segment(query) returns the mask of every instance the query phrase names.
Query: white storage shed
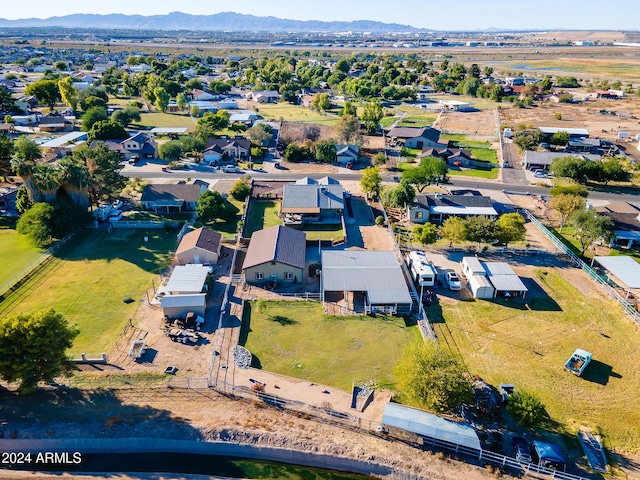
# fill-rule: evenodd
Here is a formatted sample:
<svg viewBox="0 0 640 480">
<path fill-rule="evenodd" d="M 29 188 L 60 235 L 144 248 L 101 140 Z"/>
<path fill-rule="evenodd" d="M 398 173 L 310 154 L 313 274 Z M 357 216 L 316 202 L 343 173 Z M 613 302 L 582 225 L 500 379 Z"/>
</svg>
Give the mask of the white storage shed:
<svg viewBox="0 0 640 480">
<path fill-rule="evenodd" d="M 479 275 L 486 276 L 486 272 L 480 260 L 476 257 L 463 257 L 461 263 L 461 268 L 462 274 L 465 278 L 470 279 L 475 275 Z"/>
<path fill-rule="evenodd" d="M 489 299 L 494 298 L 495 294 L 495 290 L 494 288 L 485 275 L 472 275 L 469 280 L 468 285 L 472 293 L 474 298 L 481 299 Z"/>
</svg>

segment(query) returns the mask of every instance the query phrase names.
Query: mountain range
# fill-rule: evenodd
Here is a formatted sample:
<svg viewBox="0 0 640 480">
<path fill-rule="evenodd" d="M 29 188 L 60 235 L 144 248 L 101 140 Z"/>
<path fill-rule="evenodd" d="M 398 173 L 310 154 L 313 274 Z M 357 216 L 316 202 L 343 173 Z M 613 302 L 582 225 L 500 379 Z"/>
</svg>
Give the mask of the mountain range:
<svg viewBox="0 0 640 480">
<path fill-rule="evenodd" d="M 176 12 L 163 15 L 155 15 L 151 16 L 114 14 L 103 15 L 91 14 L 74 14 L 43 19 L 35 18 L 14 20 L 0 19 L 0 28 L 56 27 L 71 28 L 96 29 L 163 30 L 216 31 L 252 31 L 275 32 L 399 32 L 419 31 L 419 29 L 407 25 L 393 24 L 367 20 L 347 21 L 333 21 L 329 22 L 313 20 L 307 21 L 284 19 L 270 16 L 262 17 L 231 12 L 226 12 L 209 15 L 194 15 Z"/>
</svg>

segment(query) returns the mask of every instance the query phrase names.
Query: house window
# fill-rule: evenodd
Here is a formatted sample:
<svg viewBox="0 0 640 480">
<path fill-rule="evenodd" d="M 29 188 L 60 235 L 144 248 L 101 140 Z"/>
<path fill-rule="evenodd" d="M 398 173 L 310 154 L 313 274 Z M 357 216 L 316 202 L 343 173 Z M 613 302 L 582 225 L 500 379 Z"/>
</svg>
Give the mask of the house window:
<svg viewBox="0 0 640 480">
<path fill-rule="evenodd" d="M 256 280 L 263 280 L 264 278 L 264 273 L 262 272 L 256 272 Z"/>
<path fill-rule="evenodd" d="M 285 272 L 284 276 L 286 280 L 291 280 L 293 276 L 292 272 Z"/>
<path fill-rule="evenodd" d="M 422 219 L 423 217 L 423 212 L 421 211 L 417 211 L 415 214 L 415 218 L 418 219 Z"/>
</svg>

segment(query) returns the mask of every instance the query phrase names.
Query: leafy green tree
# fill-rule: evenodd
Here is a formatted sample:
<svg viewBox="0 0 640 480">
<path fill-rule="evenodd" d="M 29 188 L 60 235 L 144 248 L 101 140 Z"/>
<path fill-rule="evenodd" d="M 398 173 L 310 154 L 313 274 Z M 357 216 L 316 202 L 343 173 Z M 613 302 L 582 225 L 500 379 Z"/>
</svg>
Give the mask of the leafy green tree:
<svg viewBox="0 0 640 480">
<path fill-rule="evenodd" d="M 315 94 L 312 100 L 312 106 L 318 110 L 323 112 L 328 110 L 332 107 L 329 99 L 329 95 L 325 93 Z"/>
<path fill-rule="evenodd" d="M 310 155 L 309 150 L 305 147 L 296 143 L 290 143 L 286 148 L 284 154 L 285 160 L 295 163 L 301 162 L 307 159 Z"/>
<path fill-rule="evenodd" d="M 82 93 L 86 90 L 81 90 L 79 94 L 80 100 L 80 105 L 82 110 L 86 111 L 94 107 L 100 107 L 106 110 L 108 101 L 101 97 L 96 96 L 82 97 Z"/>
<path fill-rule="evenodd" d="M 349 60 L 345 58 L 340 58 L 336 63 L 334 69 L 336 72 L 340 72 L 344 74 L 348 73 L 351 67 Z"/>
<path fill-rule="evenodd" d="M 376 165 L 382 165 L 386 164 L 386 157 L 384 153 L 385 152 L 378 152 L 373 158 L 373 164 Z"/>
<path fill-rule="evenodd" d="M 507 405 L 507 410 L 518 423 L 524 427 L 532 427 L 539 423 L 543 418 L 545 414 L 545 409 L 539 399 L 529 392 L 517 390 L 509 397 Z"/>
<path fill-rule="evenodd" d="M 502 242 L 506 245 L 509 243 L 524 240 L 526 231 L 525 226 L 525 219 L 520 213 L 506 213 L 499 217 L 496 223 L 498 229 L 497 234 L 498 240 Z"/>
<path fill-rule="evenodd" d="M 25 93 L 28 95 L 34 95 L 38 100 L 41 103 L 48 106 L 50 110 L 54 110 L 55 104 L 61 99 L 58 84 L 55 80 L 42 80 L 29 84 L 25 89 Z"/>
<path fill-rule="evenodd" d="M 466 219 L 467 239 L 472 242 L 483 243 L 490 243 L 496 240 L 499 234 L 496 223 L 490 218 L 482 216 L 473 216 Z"/>
<path fill-rule="evenodd" d="M 119 124 L 126 129 L 132 122 L 141 122 L 141 114 L 140 109 L 135 105 L 131 104 L 121 110 L 117 110 L 112 114 L 111 119 L 114 122 Z"/>
<path fill-rule="evenodd" d="M 58 88 L 63 102 L 73 110 L 76 112 L 79 100 L 77 89 L 74 86 L 71 77 L 66 77 L 58 81 Z"/>
<path fill-rule="evenodd" d="M 187 106 L 188 106 L 188 101 L 185 94 L 182 92 L 176 96 L 176 103 L 178 107 L 179 110 L 183 112 L 185 111 Z"/>
<path fill-rule="evenodd" d="M 551 145 L 566 146 L 568 143 L 570 139 L 570 135 L 568 132 L 564 131 L 560 131 L 553 134 L 550 139 L 549 142 Z"/>
<path fill-rule="evenodd" d="M 12 172 L 11 162 L 14 152 L 14 141 L 8 136 L 0 133 L 0 174 L 3 178 L 5 182 L 7 182 L 7 178 Z"/>
<path fill-rule="evenodd" d="M 200 117 L 201 110 L 200 109 L 197 105 L 195 105 L 191 107 L 190 112 L 189 112 L 191 117 L 198 118 Z"/>
<path fill-rule="evenodd" d="M 346 115 L 358 116 L 357 115 L 357 110 L 356 105 L 354 105 L 352 101 L 348 100 L 347 99 L 344 104 L 343 108 L 340 114 L 341 116 Z"/>
<path fill-rule="evenodd" d="M 0 111 L 14 113 L 19 113 L 20 109 L 16 106 L 15 101 L 10 91 L 4 86 L 0 86 Z"/>
<path fill-rule="evenodd" d="M 586 207 L 586 202 L 585 198 L 579 195 L 568 193 L 562 193 L 552 197 L 548 202 L 549 206 L 557 211 L 560 216 L 560 232 L 561 234 L 568 219 L 577 211 L 582 210 Z"/>
<path fill-rule="evenodd" d="M 621 161 L 617 158 L 610 158 L 604 161 L 603 161 L 601 165 L 605 184 L 611 181 L 620 182 L 626 182 L 630 180 L 631 176 L 629 172 L 625 170 Z"/>
<path fill-rule="evenodd" d="M 518 131 L 514 137 L 514 142 L 519 148 L 523 152 L 529 150 L 535 150 L 538 146 L 543 140 L 543 136 L 541 132 L 537 130 L 533 131 Z"/>
<path fill-rule="evenodd" d="M 98 106 L 92 107 L 85 111 L 85 112 L 82 116 L 82 127 L 83 131 L 89 132 L 92 128 L 95 123 L 100 121 L 104 121 L 108 120 L 108 116 L 106 108 Z"/>
<path fill-rule="evenodd" d="M 35 245 L 39 247 L 45 247 L 54 241 L 52 224 L 55 211 L 53 206 L 45 202 L 37 202 L 21 216 L 16 225 L 16 230 L 27 237 Z"/>
<path fill-rule="evenodd" d="M 94 140 L 123 140 L 129 138 L 129 135 L 121 125 L 111 120 L 101 120 L 94 123 L 88 133 L 88 142 L 90 143 Z"/>
<path fill-rule="evenodd" d="M 248 129 L 246 134 L 253 144 L 257 146 L 263 146 L 267 142 L 272 139 L 273 135 L 273 130 L 267 124 L 261 123 L 262 124 L 255 125 L 249 129 Z"/>
<path fill-rule="evenodd" d="M 188 135 L 180 137 L 180 142 L 182 146 L 182 151 L 186 153 L 193 152 L 201 153 L 205 150 L 206 143 L 199 138 L 192 135 Z"/>
<path fill-rule="evenodd" d="M 439 413 L 451 412 L 461 404 L 472 401 L 473 395 L 470 381 L 463 365 L 450 351 L 439 347 L 433 342 L 414 342 L 405 349 L 393 372 L 397 382 L 397 387 L 403 400 L 412 405 Z"/>
<path fill-rule="evenodd" d="M 120 193 L 127 183 L 127 178 L 119 174 L 123 167 L 120 157 L 117 152 L 111 151 L 104 143 L 100 143 L 94 147 L 90 147 L 86 146 L 78 148 L 72 155 L 73 159 L 86 166 L 89 173 L 89 184 L 87 188 L 90 201 L 93 205 L 97 205 L 105 199 L 113 199 Z"/>
<path fill-rule="evenodd" d="M 350 115 L 343 115 L 338 120 L 334 128 L 339 139 L 347 144 L 354 143 L 360 138 L 360 122 L 357 117 Z"/>
<path fill-rule="evenodd" d="M 68 64 L 63 61 L 56 61 L 54 64 L 54 68 L 57 70 L 67 70 L 68 68 Z"/>
<path fill-rule="evenodd" d="M 32 314 L 19 313 L 3 317 L 0 322 L 0 376 L 7 382 L 20 381 L 19 392 L 28 393 L 36 389 L 39 381 L 50 382 L 60 375 L 69 373 L 74 369 L 75 365 L 66 355 L 67 350 L 71 347 L 75 338 L 79 333 L 79 329 L 75 326 L 70 325 L 64 317 L 51 309 Z"/>
<path fill-rule="evenodd" d="M 29 197 L 28 191 L 25 185 L 19 187 L 16 196 L 16 208 L 17 212 L 22 215 L 34 205 Z"/>
<path fill-rule="evenodd" d="M 378 99 L 373 99 L 364 106 L 362 117 L 362 120 L 369 135 L 373 135 L 377 131 L 380 122 L 384 115 L 382 105 Z"/>
<path fill-rule="evenodd" d="M 196 126 L 195 135 L 199 137 L 206 142 L 206 140 L 214 137 L 216 133 L 228 127 L 229 125 L 230 114 L 225 110 L 220 110 L 214 114 L 211 112 L 206 112 L 198 121 Z"/>
<path fill-rule="evenodd" d="M 413 228 L 412 232 L 415 239 L 423 245 L 432 244 L 436 242 L 438 237 L 438 229 L 436 225 L 430 223 L 426 223 L 423 225 L 418 225 Z"/>
<path fill-rule="evenodd" d="M 207 190 L 201 194 L 196 209 L 196 213 L 201 222 L 208 223 L 216 222 L 218 218 L 225 219 L 228 217 L 229 213 L 225 203 L 224 199 L 218 191 L 213 191 Z"/>
<path fill-rule="evenodd" d="M 468 240 L 468 231 L 466 222 L 461 217 L 449 217 L 444 222 L 441 228 L 441 236 L 449 240 L 450 242 L 450 247 L 454 243 L 461 243 Z"/>
<path fill-rule="evenodd" d="M 580 184 L 586 184 L 589 180 L 602 181 L 604 176 L 602 164 L 578 157 L 568 156 L 554 159 L 548 169 L 557 177 L 569 178 Z"/>
<path fill-rule="evenodd" d="M 23 135 L 14 141 L 14 157 L 11 163 L 12 171 L 23 179 L 24 183 L 28 190 L 31 200 L 35 201 L 39 201 L 39 193 L 34 181 L 34 170 L 36 163 L 41 157 L 42 154 L 39 146 L 32 140 Z"/>
<path fill-rule="evenodd" d="M 238 180 L 233 186 L 230 191 L 231 196 L 235 199 L 239 201 L 243 201 L 249 196 L 251 192 L 251 188 L 250 184 L 246 181 L 242 180 Z"/>
<path fill-rule="evenodd" d="M 332 163 L 336 161 L 337 149 L 335 140 L 331 139 L 321 140 L 317 142 L 315 147 L 316 153 L 316 158 L 320 161 L 324 163 Z"/>
<path fill-rule="evenodd" d="M 569 223 L 574 227 L 575 231 L 574 237 L 577 239 L 581 247 L 581 254 L 584 255 L 585 251 L 590 247 L 593 242 L 600 240 L 607 243 L 612 239 L 614 234 L 613 230 L 614 224 L 612 219 L 606 216 L 599 214 L 591 209 L 577 210 L 570 218 Z"/>
<path fill-rule="evenodd" d="M 376 225 L 381 226 L 383 226 L 385 222 L 384 217 L 381 215 L 380 215 L 376 217 L 375 220 Z"/>
<path fill-rule="evenodd" d="M 183 153 L 182 145 L 180 141 L 176 140 L 163 143 L 158 147 L 158 153 L 161 158 L 166 161 L 175 161 L 179 159 Z"/>
<path fill-rule="evenodd" d="M 162 112 L 166 112 L 170 98 L 171 98 L 169 93 L 165 88 L 161 87 L 156 87 L 153 92 L 155 97 L 155 108 Z"/>
<path fill-rule="evenodd" d="M 379 197 L 381 191 L 382 185 L 382 177 L 380 173 L 380 168 L 377 166 L 373 167 L 368 167 L 364 169 L 363 174 L 360 180 L 360 185 L 363 192 L 370 198 L 375 198 Z"/>
<path fill-rule="evenodd" d="M 415 198 L 415 190 L 408 182 L 401 181 L 399 185 L 391 188 L 386 188 L 382 193 L 383 202 L 390 207 L 395 208 L 402 207 L 413 202 Z"/>
</svg>

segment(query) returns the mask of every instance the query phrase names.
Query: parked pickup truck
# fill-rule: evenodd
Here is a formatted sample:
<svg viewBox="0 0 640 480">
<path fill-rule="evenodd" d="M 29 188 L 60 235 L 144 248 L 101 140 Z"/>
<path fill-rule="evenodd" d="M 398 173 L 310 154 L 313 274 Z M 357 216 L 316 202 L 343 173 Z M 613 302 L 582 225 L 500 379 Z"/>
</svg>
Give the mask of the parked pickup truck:
<svg viewBox="0 0 640 480">
<path fill-rule="evenodd" d="M 581 349 L 577 349 L 573 354 L 569 360 L 565 364 L 565 369 L 578 376 L 581 376 L 585 369 L 592 359 L 592 354 L 586 351 Z"/>
<path fill-rule="evenodd" d="M 195 332 L 189 332 L 189 331 L 177 328 L 166 329 L 165 333 L 171 340 L 180 343 L 186 344 L 190 343 L 193 344 L 197 343 L 200 338 L 199 334 Z"/>
</svg>

